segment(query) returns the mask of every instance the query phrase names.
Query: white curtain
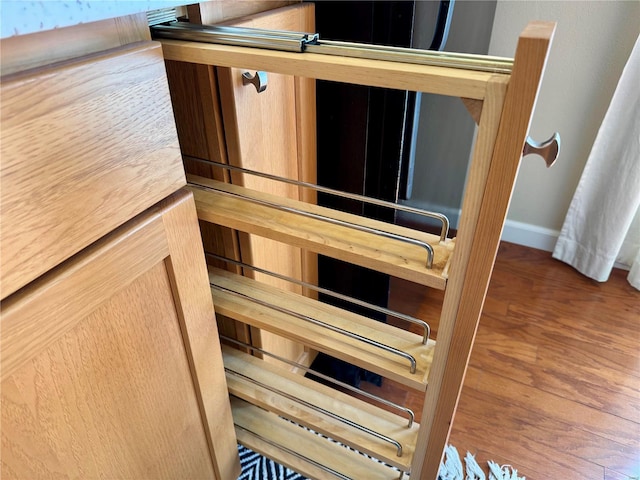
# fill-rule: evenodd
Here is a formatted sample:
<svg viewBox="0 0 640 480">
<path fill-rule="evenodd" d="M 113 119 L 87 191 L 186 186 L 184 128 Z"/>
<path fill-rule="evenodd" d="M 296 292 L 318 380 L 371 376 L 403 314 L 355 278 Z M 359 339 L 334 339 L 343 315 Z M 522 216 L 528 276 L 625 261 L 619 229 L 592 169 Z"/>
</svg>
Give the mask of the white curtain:
<svg viewBox="0 0 640 480">
<path fill-rule="evenodd" d="M 560 235 L 552 256 L 569 264 L 585 275 L 598 281 L 606 281 L 616 261 L 631 267 L 628 278 L 631 285 L 640 291 L 640 60 L 640 40 L 639 36 L 621 76 L 610 105 L 599 131 L 569 209 Z"/>
</svg>

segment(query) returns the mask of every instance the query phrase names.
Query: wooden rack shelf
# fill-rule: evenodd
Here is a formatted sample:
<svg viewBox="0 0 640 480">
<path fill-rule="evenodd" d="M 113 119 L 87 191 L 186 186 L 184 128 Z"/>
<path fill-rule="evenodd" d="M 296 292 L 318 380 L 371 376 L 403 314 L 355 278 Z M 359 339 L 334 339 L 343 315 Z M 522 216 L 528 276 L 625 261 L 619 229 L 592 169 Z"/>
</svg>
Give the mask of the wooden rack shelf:
<svg viewBox="0 0 640 480">
<path fill-rule="evenodd" d="M 312 478 L 395 479 L 408 472 L 413 480 L 432 480 L 436 478 L 455 412 L 483 304 L 555 25 L 547 22 L 531 22 L 520 36 L 511 73 L 478 72 L 471 69 L 440 67 L 392 61 L 285 52 L 174 40 L 162 40 L 166 60 L 209 67 L 205 76 L 213 84 L 211 67 L 218 66 L 228 81 L 229 68 L 260 69 L 280 75 L 296 75 L 295 81 L 312 78 L 460 97 L 479 127 L 468 173 L 456 240 L 441 242 L 439 237 L 286 198 L 245 188 L 241 176 L 217 175 L 235 185 L 193 175 L 188 176 L 200 220 L 318 253 L 444 291 L 437 340 L 422 344 L 422 337 L 292 292 L 287 292 L 243 276 L 209 268 L 212 296 L 217 314 L 278 335 L 359 366 L 425 393 L 420 426 L 396 432 L 388 415 L 379 414 L 337 391 L 332 391 L 254 357 L 225 348 L 227 380 L 232 397 L 233 415 L 239 442 Z M 388 433 L 402 443 L 403 457 L 396 457 L 393 445 L 351 428 L 316 411 L 311 404 Z M 280 417 L 283 416 L 394 465 L 397 469 L 377 463 Z M 239 248 L 226 243 L 216 251 L 235 261 L 241 260 Z M 229 151 L 237 163 L 240 152 L 232 141 Z M 415 373 L 411 373 L 410 361 L 398 351 L 416 359 Z M 432 268 L 427 268 L 428 250 L 433 250 Z M 233 163 L 223 155 L 212 160 Z M 191 170 L 203 175 L 203 164 Z M 274 162 L 266 151 L 265 162 Z"/>
<path fill-rule="evenodd" d="M 249 448 L 270 458 L 274 458 L 298 472 L 310 478 L 321 480 L 352 479 L 383 480 L 396 480 L 400 477 L 398 471 L 336 443 L 332 442 L 273 413 L 234 397 L 231 397 L 231 405 L 238 441 Z M 338 474 L 330 473 L 326 468 L 330 469 Z M 316 466 L 321 464 L 325 469 Z"/>
<path fill-rule="evenodd" d="M 294 200 L 284 198 L 198 176 L 188 175 L 189 187 L 194 194 L 199 218 L 205 221 L 280 241 L 431 287 L 443 290 L 446 285 L 446 274 L 455 241 L 441 242 L 438 236 Z M 432 268 L 426 268 L 427 252 L 423 247 L 392 239 L 373 233 L 360 231 L 348 226 L 331 224 L 325 221 L 251 202 L 251 198 L 334 219 L 354 225 L 378 230 L 429 244 L 433 250 Z M 232 192 L 233 196 L 225 195 Z"/>
<path fill-rule="evenodd" d="M 414 422 L 410 428 L 406 418 L 392 413 L 297 374 L 231 348 L 222 346 L 229 393 L 262 408 L 282 416 L 298 424 L 311 429 L 405 471 L 409 470 L 413 456 L 419 425 Z M 372 434 L 349 425 L 335 417 L 340 417 L 386 437 L 387 441 Z M 398 442 L 401 449 L 398 457 L 398 447 L 390 441 Z M 321 411 L 331 412 L 329 416 Z"/>
<path fill-rule="evenodd" d="M 284 291 L 242 276 L 209 267 L 210 283 L 243 295 L 241 296 L 212 287 L 212 296 L 217 313 L 305 344 L 315 349 L 392 379 L 406 386 L 424 392 L 436 342 L 430 340 L 424 346 L 421 336 L 403 330 L 294 293 Z M 409 359 L 319 325 L 313 324 L 294 316 L 293 312 L 322 322 L 329 326 L 341 329 L 390 347 L 412 356 L 416 362 L 416 373 L 411 373 Z M 272 305 L 267 306 L 254 300 Z"/>
</svg>

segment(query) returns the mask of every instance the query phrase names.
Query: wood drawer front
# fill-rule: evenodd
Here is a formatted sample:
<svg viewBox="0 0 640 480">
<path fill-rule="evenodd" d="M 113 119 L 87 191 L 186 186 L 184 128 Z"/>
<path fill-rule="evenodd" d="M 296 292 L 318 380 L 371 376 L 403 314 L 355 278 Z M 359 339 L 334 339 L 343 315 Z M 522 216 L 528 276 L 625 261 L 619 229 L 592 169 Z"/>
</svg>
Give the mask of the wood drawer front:
<svg viewBox="0 0 640 480">
<path fill-rule="evenodd" d="M 185 181 L 167 83 L 161 47 L 155 42 L 144 42 L 58 65 L 3 78 L 1 90 L 2 98 L 0 176 L 1 185 L 0 242 L 0 276 L 2 280 L 2 299 L 184 185 Z"/>
</svg>

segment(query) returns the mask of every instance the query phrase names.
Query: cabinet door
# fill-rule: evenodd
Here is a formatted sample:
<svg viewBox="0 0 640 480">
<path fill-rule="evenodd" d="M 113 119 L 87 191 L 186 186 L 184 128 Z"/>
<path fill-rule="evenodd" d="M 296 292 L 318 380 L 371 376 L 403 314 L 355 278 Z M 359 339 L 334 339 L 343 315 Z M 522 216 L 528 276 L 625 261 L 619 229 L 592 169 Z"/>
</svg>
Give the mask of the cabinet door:
<svg viewBox="0 0 640 480">
<path fill-rule="evenodd" d="M 315 80 L 268 72 L 268 88 L 260 94 L 252 85 L 244 85 L 242 75 L 247 70 L 232 68 L 217 68 L 220 96 L 229 164 L 282 177 L 316 183 L 315 142 Z M 317 279 L 317 257 L 296 247 L 253 235 L 240 234 L 240 251 L 243 262 L 280 274 L 314 283 Z M 228 24 L 245 27 L 297 31 L 314 31 L 314 5 L 304 4 L 279 9 L 232 21 Z M 276 195 L 315 203 L 315 192 L 282 182 L 276 182 L 255 176 L 233 172 L 232 183 Z M 267 350 L 293 360 L 310 363 L 303 346 L 268 332 L 252 331 L 252 340 Z M 261 281 L 286 290 L 302 293 L 302 287 L 259 273 L 248 273 Z"/>
<path fill-rule="evenodd" d="M 185 157 L 187 173 L 232 183 L 282 196 L 316 203 L 316 191 L 237 172 L 232 173 L 191 158 L 206 159 L 316 184 L 315 79 L 268 73 L 268 88 L 259 95 L 252 85 L 243 86 L 241 69 L 220 68 L 167 60 L 166 65 L 181 149 Z M 203 222 L 201 228 L 207 251 L 312 283 L 317 283 L 317 255 L 292 246 Z M 245 2 L 241 7 L 235 4 L 233 8 L 214 2 L 206 2 L 188 6 L 189 18 L 194 23 L 217 24 L 225 20 L 227 25 L 299 31 L 314 31 L 314 4 L 308 3 L 270 10 L 246 17 L 231 19 L 235 14 L 267 6 L 272 8 L 286 2 Z M 249 330 L 244 325 L 219 316 L 219 327 L 224 334 L 264 348 L 287 358 L 310 364 L 314 355 L 301 345 L 265 331 Z M 245 268 L 244 274 L 284 289 L 312 296 L 316 292 Z M 215 266 L 242 273 L 231 264 L 219 263 Z"/>
<path fill-rule="evenodd" d="M 1 407 L 2 435 L 2 478 L 117 478 L 142 479 L 213 478 L 225 480 L 236 479 L 239 472 L 235 438 L 214 315 L 193 199 L 189 193 L 179 191 L 86 249 L 2 302 L 1 339 L 2 380 Z"/>
</svg>

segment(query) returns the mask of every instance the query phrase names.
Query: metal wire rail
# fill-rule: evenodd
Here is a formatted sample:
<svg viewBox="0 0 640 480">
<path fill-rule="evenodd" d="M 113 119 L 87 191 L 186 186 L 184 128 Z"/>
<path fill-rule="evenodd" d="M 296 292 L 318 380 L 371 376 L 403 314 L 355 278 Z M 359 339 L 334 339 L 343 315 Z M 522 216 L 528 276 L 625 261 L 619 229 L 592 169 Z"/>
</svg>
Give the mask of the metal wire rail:
<svg viewBox="0 0 640 480">
<path fill-rule="evenodd" d="M 367 427 L 319 406 L 259 381 L 239 372 L 233 370 L 225 366 L 226 372 L 239 377 L 259 387 L 275 393 L 285 398 L 301 405 L 305 407 L 316 411 L 331 418 L 347 425 L 355 429 L 366 433 L 378 439 L 391 444 L 396 448 L 397 456 L 402 458 L 403 450 L 402 444 L 396 440 L 388 436 L 375 431 Z"/>
<path fill-rule="evenodd" d="M 485 72 L 510 74 L 513 67 L 513 60 L 509 58 L 435 51 L 367 44 L 335 41 L 320 39 L 317 33 L 290 32 L 239 27 L 206 26 L 180 22 L 173 22 L 169 24 L 151 26 L 153 38 L 164 38 L 267 49 L 302 53 L 305 52 L 319 54 L 397 62 L 480 71 Z"/>
<path fill-rule="evenodd" d="M 311 464 L 316 467 L 333 475 L 343 480 L 354 480 L 349 477 L 325 465 L 303 455 L 293 450 L 259 434 L 235 423 L 234 422 L 235 427 L 252 435 L 262 441 L 287 453 Z"/>
<path fill-rule="evenodd" d="M 348 384 L 335 379 L 303 365 L 299 363 L 285 358 L 273 353 L 226 336 L 220 334 L 220 338 L 223 340 L 251 350 L 270 357 L 306 372 L 340 387 L 377 402 L 400 411 L 408 415 L 408 423 L 407 428 L 411 428 L 415 419 L 415 415 L 413 411 L 408 408 Z"/>
<path fill-rule="evenodd" d="M 204 251 L 206 255 L 217 260 L 221 261 L 245 268 L 283 280 L 333 297 L 356 305 L 418 325 L 423 328 L 423 345 L 426 345 L 430 336 L 430 325 L 424 321 L 411 316 L 366 302 L 350 296 L 344 295 L 322 287 L 271 271 L 209 252 Z"/>
<path fill-rule="evenodd" d="M 375 347 L 390 353 L 407 359 L 410 363 L 410 374 L 416 374 L 417 363 L 414 356 L 401 350 L 371 339 L 367 337 L 333 325 L 311 317 L 273 304 L 216 284 L 210 283 L 211 287 L 222 291 L 245 299 L 260 305 L 313 324 Z"/>
<path fill-rule="evenodd" d="M 285 206 L 277 203 L 252 197 L 239 193 L 220 190 L 211 186 L 191 181 L 189 185 L 195 186 L 218 193 L 225 196 L 240 198 L 247 201 L 279 210 L 341 226 L 364 232 L 407 243 L 424 248 L 427 252 L 426 268 L 431 269 L 433 265 L 434 252 L 433 248 L 429 243 L 409 237 L 399 235 L 374 228 L 365 226 L 310 212 L 292 207 Z"/>
<path fill-rule="evenodd" d="M 200 162 L 209 165 L 232 171 L 236 171 L 251 175 L 315 190 L 324 193 L 348 199 L 367 203 L 434 219 L 442 223 L 440 235 L 440 242 L 445 241 L 448 235 L 449 227 L 449 221 L 447 217 L 441 213 L 424 210 L 366 196 L 342 191 L 310 183 L 257 171 L 187 155 L 183 155 L 183 159 Z"/>
<path fill-rule="evenodd" d="M 301 454 L 293 450 L 249 429 L 235 423 L 234 424 L 236 428 L 254 436 L 260 440 L 293 456 L 309 463 L 316 467 L 333 475 L 343 480 L 358 480 L 343 474 L 327 466 Z M 403 480 L 405 472 L 394 467 L 390 467 L 390 468 L 399 472 L 398 480 Z M 308 431 L 327 439 L 327 441 L 332 441 L 328 437 L 322 436 L 307 428 Z M 343 447 L 362 455 L 361 453 L 343 445 Z M 290 422 L 296 425 L 295 422 Z M 251 448 L 248 445 L 247 448 Z"/>
</svg>

